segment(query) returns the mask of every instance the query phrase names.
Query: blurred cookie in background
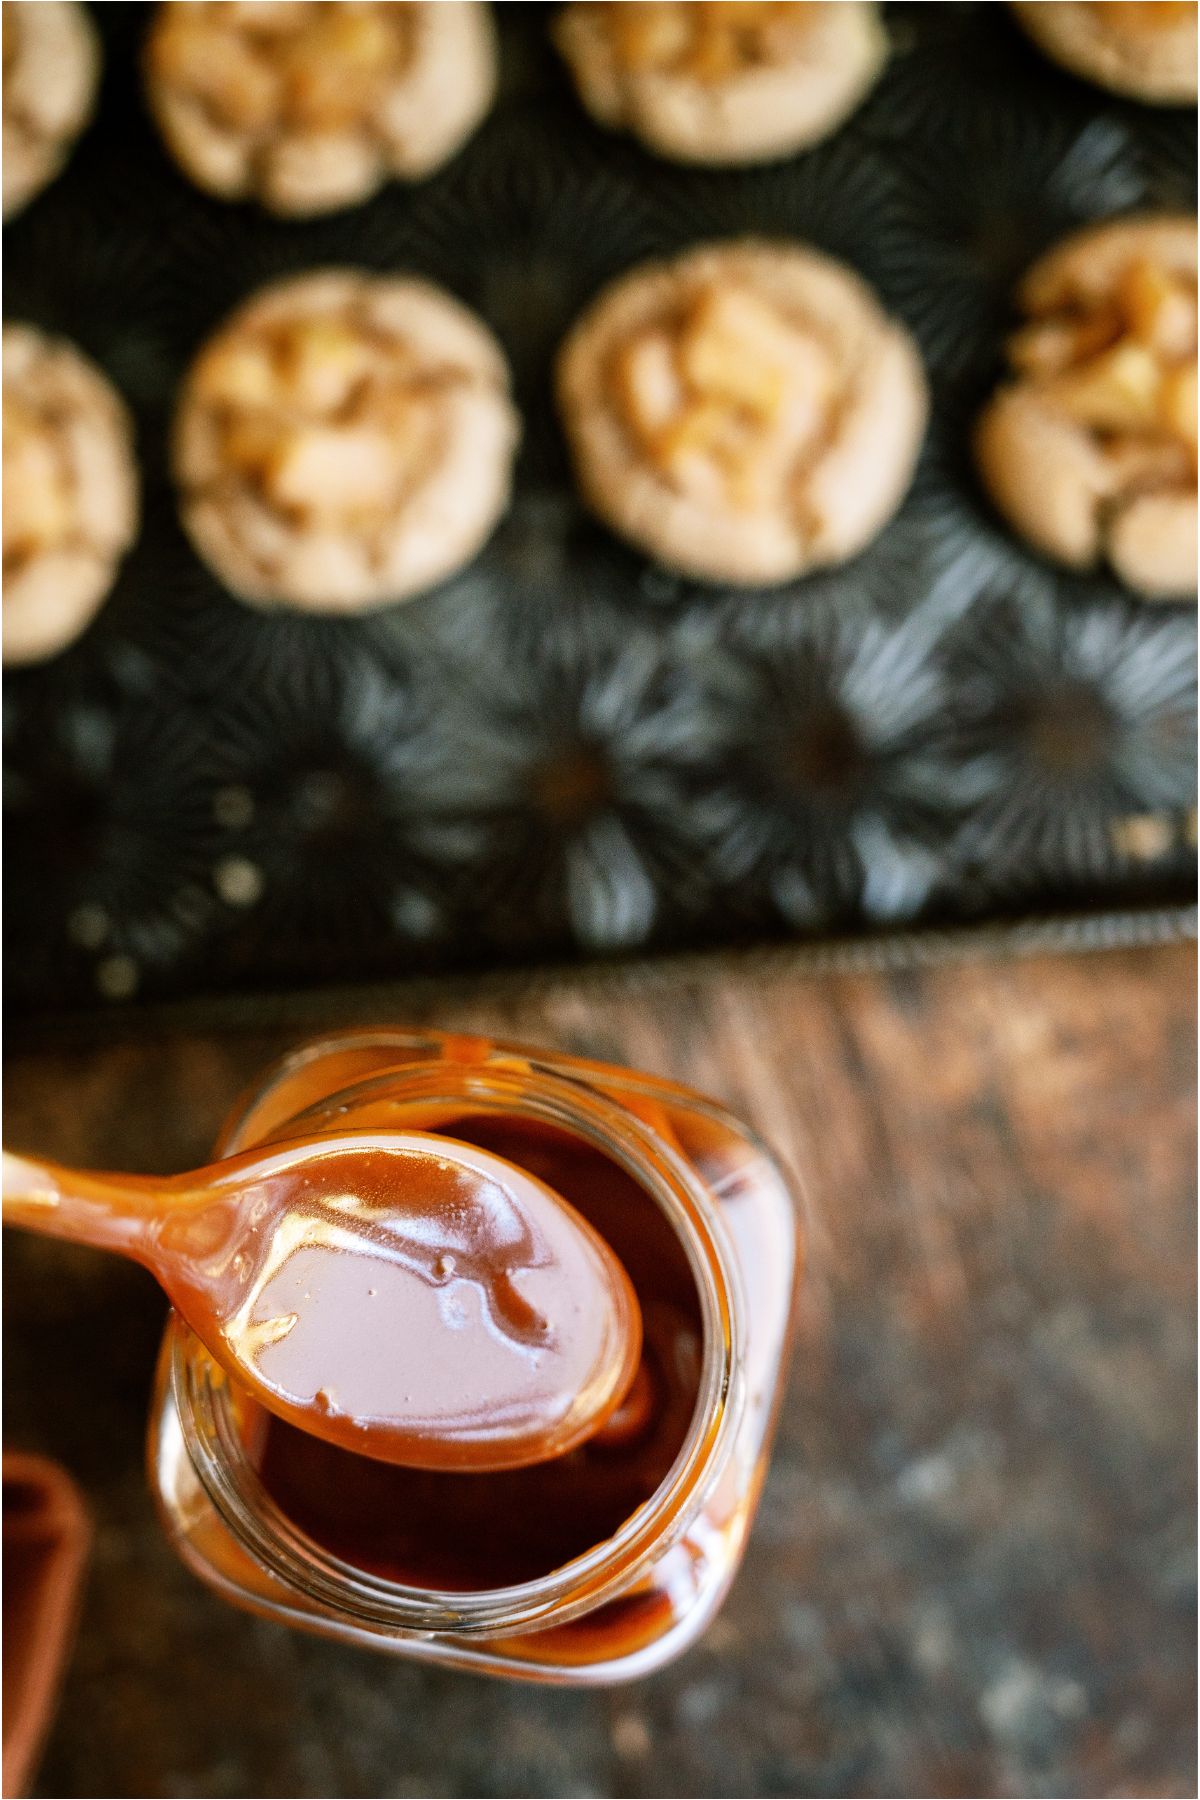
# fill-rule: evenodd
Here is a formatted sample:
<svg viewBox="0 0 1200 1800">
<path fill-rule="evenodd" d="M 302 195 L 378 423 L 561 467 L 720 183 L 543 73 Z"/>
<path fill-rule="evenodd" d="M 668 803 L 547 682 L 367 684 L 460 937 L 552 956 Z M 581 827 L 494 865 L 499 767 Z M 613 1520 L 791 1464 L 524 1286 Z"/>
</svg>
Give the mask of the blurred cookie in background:
<svg viewBox="0 0 1200 1800">
<path fill-rule="evenodd" d="M 1194 0 L 1061 0 L 1049 5 L 1045 0 L 1014 0 L 1012 9 L 1023 28 L 1044 53 L 1071 72 L 1108 89 L 1151 104 L 1178 105 L 1197 100 L 1197 6 Z"/>
<path fill-rule="evenodd" d="M 786 242 L 746 240 L 703 246 L 674 260 L 639 267 L 606 289 L 573 329 L 559 355 L 558 396 L 580 487 L 592 507 L 612 528 L 666 564 L 702 579 L 752 586 L 779 583 L 816 567 L 845 561 L 868 543 L 897 508 L 910 482 L 928 416 L 926 384 L 916 349 L 903 328 L 886 317 L 868 286 L 848 267 L 810 248 Z"/>
<path fill-rule="evenodd" d="M 1107 563 L 1127 586 L 1151 598 L 1181 598 L 1195 592 L 1197 576 L 1197 226 L 1183 215 L 1118 219 L 1075 233 L 1037 262 L 1020 285 L 1016 301 L 1027 322 L 1008 340 L 1010 375 L 985 408 L 976 427 L 975 449 L 982 478 L 998 510 L 1032 546 L 1055 561 L 1086 570 Z"/>
<path fill-rule="evenodd" d="M 630 131 L 658 154 L 685 162 L 719 165 L 748 164 L 788 156 L 823 139 L 846 119 L 872 87 L 885 61 L 886 43 L 877 5 L 855 0 L 830 5 L 748 0 L 711 4 L 682 0 L 650 0 L 643 4 L 577 2 L 564 7 L 553 25 L 556 43 L 570 66 L 582 103 L 602 125 Z"/>
<path fill-rule="evenodd" d="M 99 80 L 101 58 L 97 34 L 84 6 L 75 0 L 3 0 L 3 214 L 8 219 L 27 205 L 59 172 L 92 112 Z"/>
<path fill-rule="evenodd" d="M 124 403 L 101 372 L 72 345 L 25 324 L 3 326 L 3 657 L 7 663 L 35 662 L 57 654 L 83 631 L 108 593 L 138 529 L 138 493 L 132 424 Z"/>
<path fill-rule="evenodd" d="M 419 180 L 449 160 L 479 124 L 493 101 L 496 83 L 496 51 L 490 11 L 480 0 L 443 0 L 442 4 L 343 3 L 339 0 L 271 0 L 233 4 L 167 2 L 157 9 L 145 50 L 149 100 L 167 144 L 184 171 L 205 191 L 229 200 L 253 199 L 277 213 L 304 217 L 366 201 L 390 179 Z"/>
<path fill-rule="evenodd" d="M 287 605 L 320 612 L 352 612 L 410 597 L 442 580 L 475 555 L 507 506 L 519 429 L 504 354 L 484 324 L 445 292 L 421 280 L 341 270 L 310 273 L 266 287 L 235 311 L 203 349 L 186 378 L 176 418 L 172 458 L 184 525 L 199 554 L 234 594 L 255 605 Z"/>
</svg>

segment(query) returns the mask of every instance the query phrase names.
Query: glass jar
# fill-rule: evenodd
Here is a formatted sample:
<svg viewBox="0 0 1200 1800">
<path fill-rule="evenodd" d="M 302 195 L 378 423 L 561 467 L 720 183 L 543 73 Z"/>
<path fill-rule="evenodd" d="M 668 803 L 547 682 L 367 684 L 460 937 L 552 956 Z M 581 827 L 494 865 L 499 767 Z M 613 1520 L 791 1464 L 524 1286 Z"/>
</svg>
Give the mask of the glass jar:
<svg viewBox="0 0 1200 1800">
<path fill-rule="evenodd" d="M 762 1483 L 792 1322 L 798 1263 L 796 1207 L 778 1166 L 750 1131 L 718 1105 L 674 1084 L 613 1066 L 476 1038 L 379 1028 L 328 1036 L 285 1057 L 239 1102 L 217 1141 L 217 1155 L 328 1129 L 424 1129 L 473 1140 L 533 1169 L 596 1223 L 626 1263 L 641 1301 L 646 1337 L 640 1406 L 631 1406 L 628 1427 L 534 1470 L 446 1475 L 387 1468 L 309 1437 L 269 1417 L 216 1366 L 178 1316 L 171 1316 L 161 1354 L 148 1448 L 152 1483 L 167 1532 L 192 1570 L 229 1599 L 265 1615 L 359 1644 L 489 1672 L 579 1683 L 625 1679 L 654 1669 L 692 1643 L 715 1613 L 736 1571 Z"/>
</svg>

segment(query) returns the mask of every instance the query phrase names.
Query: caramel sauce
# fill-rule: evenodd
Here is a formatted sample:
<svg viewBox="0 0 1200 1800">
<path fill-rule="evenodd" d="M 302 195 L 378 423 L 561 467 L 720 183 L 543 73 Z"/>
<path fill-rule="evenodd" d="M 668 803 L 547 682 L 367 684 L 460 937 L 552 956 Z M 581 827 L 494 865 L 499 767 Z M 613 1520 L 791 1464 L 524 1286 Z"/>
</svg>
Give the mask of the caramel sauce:
<svg viewBox="0 0 1200 1800">
<path fill-rule="evenodd" d="M 286 1160 L 259 1198 L 270 1211 L 270 1228 L 257 1247 L 255 1268 L 230 1271 L 210 1308 L 232 1364 L 252 1366 L 267 1405 L 294 1425 L 365 1457 L 422 1468 L 502 1469 L 557 1458 L 599 1427 L 626 1397 L 640 1363 L 641 1323 L 633 1290 L 616 1256 L 542 1181 L 467 1144 L 406 1133 L 409 1149 L 331 1150 L 318 1161 L 319 1181 L 295 1175 Z M 206 1301 L 198 1295 L 188 1310 L 192 1319 Z"/>
<path fill-rule="evenodd" d="M 641 1318 L 629 1278 L 607 1241 L 537 1176 L 480 1146 L 418 1131 L 362 1133 L 335 1131 L 230 1158 L 182 1177 L 158 1180 L 71 1170 L 6 1154 L 4 1160 L 4 1220 L 125 1254 L 150 1267 L 192 1329 L 229 1374 L 294 1427 L 365 1458 L 429 1469 L 504 1470 L 561 1457 L 621 1409 L 621 1432 L 640 1405 L 629 1393 L 641 1362 Z"/>
<path fill-rule="evenodd" d="M 553 1187 L 604 1239 L 629 1276 L 643 1320 L 641 1365 L 624 1404 L 579 1447 L 533 1466 L 484 1475 L 386 1466 L 319 1440 L 263 1412 L 252 1418 L 247 1439 L 265 1485 L 281 1509 L 306 1533 L 343 1560 L 400 1583 L 448 1591 L 474 1591 L 526 1582 L 547 1573 L 609 1538 L 664 1480 L 686 1436 L 698 1393 L 701 1341 L 699 1304 L 683 1246 L 640 1185 L 602 1153 L 565 1132 L 526 1120 L 481 1114 L 450 1118 L 438 1128 L 459 1141 L 478 1145 Z"/>
</svg>

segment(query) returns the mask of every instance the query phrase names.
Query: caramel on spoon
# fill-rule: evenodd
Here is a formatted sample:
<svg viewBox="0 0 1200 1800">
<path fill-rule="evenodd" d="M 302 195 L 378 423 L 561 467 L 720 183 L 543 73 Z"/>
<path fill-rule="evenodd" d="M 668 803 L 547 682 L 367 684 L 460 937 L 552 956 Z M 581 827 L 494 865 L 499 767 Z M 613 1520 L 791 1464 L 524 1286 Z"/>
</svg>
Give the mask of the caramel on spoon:
<svg viewBox="0 0 1200 1800">
<path fill-rule="evenodd" d="M 4 1152 L 3 1221 L 126 1255 L 148 1267 L 209 1352 L 271 1411 L 318 1437 L 377 1459 L 421 1468 L 489 1471 L 532 1464 L 561 1455 L 597 1431 L 622 1402 L 638 1369 L 642 1321 L 633 1287 L 613 1251 L 580 1214 L 542 1182 L 489 1150 L 422 1132 L 346 1132 L 270 1146 L 170 1179 L 79 1171 Z"/>
</svg>

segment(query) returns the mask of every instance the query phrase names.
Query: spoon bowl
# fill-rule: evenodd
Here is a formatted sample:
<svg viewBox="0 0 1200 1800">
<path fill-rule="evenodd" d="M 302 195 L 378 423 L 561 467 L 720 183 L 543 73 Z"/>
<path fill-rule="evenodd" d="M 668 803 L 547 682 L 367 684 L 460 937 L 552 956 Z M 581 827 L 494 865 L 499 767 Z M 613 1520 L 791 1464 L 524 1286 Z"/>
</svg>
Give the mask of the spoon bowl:
<svg viewBox="0 0 1200 1800">
<path fill-rule="evenodd" d="M 310 1433 L 379 1460 L 423 1468 L 485 1471 L 523 1466 L 560 1456 L 599 1430 L 625 1399 L 640 1363 L 641 1317 L 630 1279 L 608 1244 L 570 1204 L 534 1176 L 491 1152 L 429 1132 L 345 1132 L 271 1145 L 184 1175 L 162 1179 L 77 1171 L 4 1153 L 4 1221 L 116 1251 L 147 1265 L 208 1351 L 268 1409 Z"/>
</svg>

